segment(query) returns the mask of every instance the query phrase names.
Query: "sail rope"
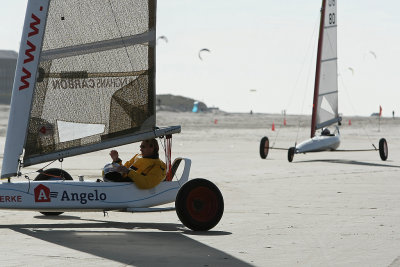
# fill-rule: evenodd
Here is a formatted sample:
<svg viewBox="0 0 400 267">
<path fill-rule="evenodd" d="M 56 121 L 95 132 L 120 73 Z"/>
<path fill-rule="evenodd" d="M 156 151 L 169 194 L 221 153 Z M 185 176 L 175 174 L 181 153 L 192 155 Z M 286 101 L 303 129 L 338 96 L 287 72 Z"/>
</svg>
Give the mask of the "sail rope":
<svg viewBox="0 0 400 267">
<path fill-rule="evenodd" d="M 304 114 L 304 108 L 306 100 L 307 93 L 307 89 L 309 85 L 311 73 L 312 66 L 312 62 L 310 59 L 309 63 L 308 72 L 306 76 L 306 84 L 304 90 L 302 103 L 301 108 L 301 114 Z M 299 120 L 298 123 L 297 132 L 295 142 L 295 144 L 297 144 L 300 128 L 300 124 L 301 120 Z M 316 46 L 315 41 L 313 46 L 311 42 L 310 42 L 310 46 L 312 49 L 312 50 L 311 54 L 314 55 L 315 54 Z M 313 35 L 310 41 L 313 39 L 315 35 L 318 23 L 315 23 L 314 29 L 313 31 Z"/>
<path fill-rule="evenodd" d="M 308 69 L 308 72 L 306 81 L 306 85 L 304 88 L 303 98 L 301 108 L 301 114 L 305 113 L 304 112 L 304 105 L 306 97 L 306 93 L 310 77 L 312 61 L 308 60 L 310 55 L 314 54 L 315 50 L 315 38 L 318 27 L 319 13 L 314 23 L 314 27 L 309 39 L 306 52 L 302 61 L 301 67 L 299 72 L 292 87 L 289 98 L 286 105 L 287 110 L 291 107 L 294 96 L 295 91 L 298 87 L 299 82 L 305 69 Z M 274 148 L 275 144 L 280 132 L 281 127 L 280 126 L 270 147 Z M 297 143 L 300 126 L 300 120 L 298 123 L 296 136 L 295 143 Z M 305 67 L 308 61 L 309 67 L 307 68 Z M 282 126 L 282 123 L 278 125 Z"/>
<path fill-rule="evenodd" d="M 175 176 L 177 179 L 176 172 L 173 177 L 172 175 L 171 177 L 172 171 L 172 167 L 173 169 L 172 162 L 173 164 L 172 157 L 172 135 L 168 135 L 164 136 L 159 136 L 160 142 L 165 154 L 166 168 L 167 166 L 166 175 L 165 181 L 172 181 L 172 180 Z"/>
<path fill-rule="evenodd" d="M 276 141 L 280 131 L 282 127 L 281 128 L 282 124 L 280 124 L 278 128 L 278 129 L 277 133 L 276 133 L 273 141 L 271 146 L 270 147 L 270 148 L 274 148 L 275 146 Z"/>
<path fill-rule="evenodd" d="M 315 38 L 318 26 L 318 18 L 314 24 L 314 28 L 311 35 L 310 36 L 307 47 L 307 50 L 302 61 L 301 67 L 294 84 L 291 90 L 290 96 L 287 105 L 286 103 L 286 107 L 290 108 L 294 95 L 295 90 L 298 86 L 299 80 L 300 82 L 300 77 L 302 77 L 303 71 L 306 69 L 305 66 L 308 61 L 310 66 L 311 64 L 308 60 L 310 56 L 310 55 L 315 54 L 314 53 L 315 49 Z M 310 54 L 311 49 L 312 50 L 311 54 Z M 309 72 L 311 67 L 309 67 Z"/>
<path fill-rule="evenodd" d="M 25 176 L 26 179 L 30 180 L 28 176 L 27 176 L 28 174 L 37 173 L 37 172 L 42 173 L 46 175 L 51 176 L 57 177 L 59 176 L 50 175 L 43 173 L 43 169 L 44 169 L 55 162 L 56 160 L 57 162 L 57 160 L 61 162 L 61 167 L 60 167 L 62 170 L 62 160 L 56 159 L 52 161 L 43 167 L 37 170 L 28 172 L 23 172 L 25 173 L 18 172 L 18 176 L 23 176 L 21 175 Z"/>
</svg>

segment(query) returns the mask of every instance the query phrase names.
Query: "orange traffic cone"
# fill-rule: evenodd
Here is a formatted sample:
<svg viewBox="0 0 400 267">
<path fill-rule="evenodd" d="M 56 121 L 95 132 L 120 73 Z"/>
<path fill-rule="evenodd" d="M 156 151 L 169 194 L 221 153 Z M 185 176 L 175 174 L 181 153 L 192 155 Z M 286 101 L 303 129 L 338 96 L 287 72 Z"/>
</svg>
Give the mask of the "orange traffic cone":
<svg viewBox="0 0 400 267">
<path fill-rule="evenodd" d="M 275 131 L 275 125 L 273 121 L 272 126 L 272 131 Z"/>
<path fill-rule="evenodd" d="M 351 124 L 352 126 L 351 121 L 350 119 L 348 125 L 350 126 Z"/>
</svg>

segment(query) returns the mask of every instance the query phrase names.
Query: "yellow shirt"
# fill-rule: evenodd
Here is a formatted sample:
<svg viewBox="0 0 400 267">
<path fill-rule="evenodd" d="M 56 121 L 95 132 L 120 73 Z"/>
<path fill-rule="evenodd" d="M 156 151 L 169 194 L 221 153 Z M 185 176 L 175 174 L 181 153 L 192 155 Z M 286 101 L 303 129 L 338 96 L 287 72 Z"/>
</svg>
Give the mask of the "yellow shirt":
<svg viewBox="0 0 400 267">
<path fill-rule="evenodd" d="M 135 183 L 138 188 L 143 189 L 148 189 L 152 188 L 156 186 L 165 179 L 166 173 L 166 166 L 164 162 L 159 159 L 146 158 L 142 158 L 140 154 L 136 154 L 133 158 L 125 163 L 124 166 L 130 170 L 127 176 Z"/>
</svg>

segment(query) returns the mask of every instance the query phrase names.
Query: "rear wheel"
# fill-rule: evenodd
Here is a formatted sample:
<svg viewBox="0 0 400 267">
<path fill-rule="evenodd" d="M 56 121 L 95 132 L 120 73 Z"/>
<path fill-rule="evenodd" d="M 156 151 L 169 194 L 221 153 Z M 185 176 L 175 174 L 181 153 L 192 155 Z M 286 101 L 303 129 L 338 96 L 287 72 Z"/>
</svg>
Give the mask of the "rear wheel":
<svg viewBox="0 0 400 267">
<path fill-rule="evenodd" d="M 291 162 L 292 162 L 294 157 L 295 151 L 295 147 L 290 147 L 288 150 L 288 161 Z"/>
<path fill-rule="evenodd" d="M 73 179 L 70 174 L 65 171 L 61 169 L 55 168 L 50 168 L 52 169 L 41 170 L 34 180 L 35 181 L 39 181 L 58 180 L 73 180 Z"/>
<path fill-rule="evenodd" d="M 71 176 L 65 171 L 61 169 L 56 168 L 52 168 L 50 169 L 40 171 L 39 176 L 38 174 L 34 180 L 35 181 L 39 181 L 58 180 L 73 180 Z M 42 214 L 46 216 L 57 216 L 63 213 L 64 212 L 39 212 Z"/>
<path fill-rule="evenodd" d="M 224 209 L 224 203 L 222 194 L 216 185 L 205 179 L 198 178 L 189 181 L 182 186 L 177 195 L 175 203 L 176 211 L 179 218 L 184 225 L 194 231 L 206 231 L 216 226 L 222 217 Z"/>
<path fill-rule="evenodd" d="M 386 161 L 388 157 L 388 147 L 387 142 L 385 138 L 381 138 L 379 142 L 379 150 L 380 158 L 384 161 Z"/>
<path fill-rule="evenodd" d="M 260 146 L 259 150 L 260 156 L 263 160 L 264 159 L 268 156 L 269 148 L 269 141 L 268 137 L 264 136 L 261 140 L 260 142 Z"/>
</svg>

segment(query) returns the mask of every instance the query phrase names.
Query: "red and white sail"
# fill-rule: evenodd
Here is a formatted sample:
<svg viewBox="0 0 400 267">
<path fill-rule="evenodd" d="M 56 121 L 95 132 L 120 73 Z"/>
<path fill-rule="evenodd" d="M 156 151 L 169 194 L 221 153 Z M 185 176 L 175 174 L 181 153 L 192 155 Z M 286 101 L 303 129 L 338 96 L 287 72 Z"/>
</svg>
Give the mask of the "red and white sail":
<svg viewBox="0 0 400 267">
<path fill-rule="evenodd" d="M 311 137 L 315 136 L 315 130 L 328 126 L 341 120 L 338 114 L 338 98 L 337 59 L 337 0 L 323 0 L 321 15 L 320 35 L 319 37 L 317 61 L 315 84 L 313 109 L 312 122 Z"/>
</svg>

